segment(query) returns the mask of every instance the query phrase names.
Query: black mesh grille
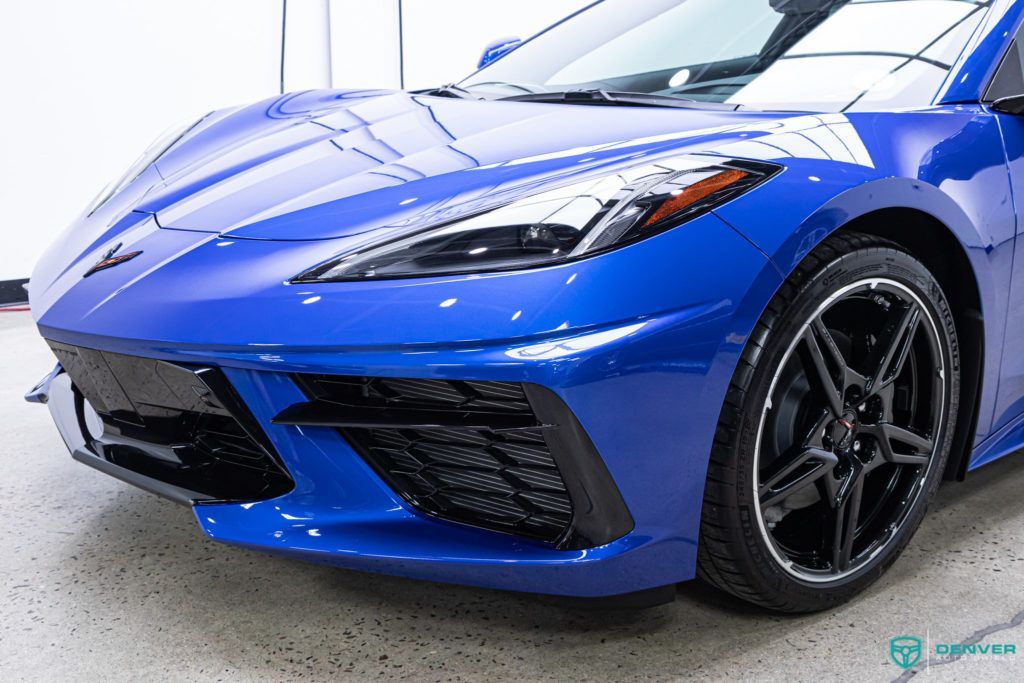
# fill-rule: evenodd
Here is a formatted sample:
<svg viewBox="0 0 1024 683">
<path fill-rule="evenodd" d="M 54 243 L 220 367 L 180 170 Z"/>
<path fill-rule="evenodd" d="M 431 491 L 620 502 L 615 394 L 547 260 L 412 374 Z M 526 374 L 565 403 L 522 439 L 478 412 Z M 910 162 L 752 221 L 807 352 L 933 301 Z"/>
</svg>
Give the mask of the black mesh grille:
<svg viewBox="0 0 1024 683">
<path fill-rule="evenodd" d="M 562 479 L 539 429 L 523 429 L 499 433 L 481 429 L 349 429 L 344 432 L 389 480 L 394 487 L 423 508 L 450 519 L 521 533 L 553 541 L 563 533 L 571 520 L 572 504 Z"/>
<path fill-rule="evenodd" d="M 323 400 L 351 406 L 419 410 L 443 410 L 532 414 L 521 384 L 505 382 L 458 381 L 382 378 L 361 378 L 324 375 L 304 375 L 304 384 L 310 388 L 315 396 Z"/>
<path fill-rule="evenodd" d="M 565 536 L 573 518 L 573 503 L 544 434 L 555 425 L 540 424 L 521 384 L 501 382 L 342 377 L 326 375 L 295 375 L 297 381 L 312 401 L 274 419 L 278 422 L 296 424 L 328 424 L 338 427 L 344 436 L 393 489 L 419 510 L 441 518 L 556 543 Z"/>
<path fill-rule="evenodd" d="M 194 448 L 206 458 L 217 459 L 237 466 L 265 470 L 273 464 L 262 447 L 244 431 L 236 420 L 228 417 L 206 415 L 198 421 L 193 437 Z"/>
<path fill-rule="evenodd" d="M 106 461 L 146 477 L 183 490 L 191 501 L 251 501 L 274 497 L 290 490 L 294 484 L 263 433 L 219 369 L 183 365 L 49 342 L 80 396 L 79 419 L 91 452 Z M 85 400 L 99 415 L 103 423 L 103 434 L 98 439 L 90 435 L 83 413 Z"/>
</svg>

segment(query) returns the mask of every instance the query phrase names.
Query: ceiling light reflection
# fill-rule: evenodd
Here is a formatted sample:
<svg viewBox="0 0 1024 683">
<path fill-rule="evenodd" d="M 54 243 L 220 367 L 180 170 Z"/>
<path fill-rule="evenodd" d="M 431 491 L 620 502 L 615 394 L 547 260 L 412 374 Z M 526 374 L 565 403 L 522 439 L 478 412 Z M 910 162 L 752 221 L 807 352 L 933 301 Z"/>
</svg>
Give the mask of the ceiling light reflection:
<svg viewBox="0 0 1024 683">
<path fill-rule="evenodd" d="M 627 337 L 637 332 L 648 324 L 646 321 L 618 328 L 589 334 L 566 340 L 548 342 L 512 349 L 505 352 L 507 356 L 520 360 L 549 360 L 578 354 Z"/>
</svg>

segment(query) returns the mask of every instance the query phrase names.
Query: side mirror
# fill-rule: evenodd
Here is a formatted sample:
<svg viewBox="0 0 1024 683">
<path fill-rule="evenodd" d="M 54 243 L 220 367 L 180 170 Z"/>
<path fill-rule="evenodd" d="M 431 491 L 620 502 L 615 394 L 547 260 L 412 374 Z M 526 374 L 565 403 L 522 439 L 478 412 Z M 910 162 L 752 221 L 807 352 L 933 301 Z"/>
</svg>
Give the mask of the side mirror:
<svg viewBox="0 0 1024 683">
<path fill-rule="evenodd" d="M 1024 115 L 1024 95 L 1016 95 L 997 99 L 989 105 L 991 109 L 998 112 L 1013 115 Z"/>
<path fill-rule="evenodd" d="M 507 37 L 493 41 L 486 46 L 480 58 L 477 68 L 482 68 L 504 56 L 518 47 L 523 41 L 517 37 Z"/>
</svg>

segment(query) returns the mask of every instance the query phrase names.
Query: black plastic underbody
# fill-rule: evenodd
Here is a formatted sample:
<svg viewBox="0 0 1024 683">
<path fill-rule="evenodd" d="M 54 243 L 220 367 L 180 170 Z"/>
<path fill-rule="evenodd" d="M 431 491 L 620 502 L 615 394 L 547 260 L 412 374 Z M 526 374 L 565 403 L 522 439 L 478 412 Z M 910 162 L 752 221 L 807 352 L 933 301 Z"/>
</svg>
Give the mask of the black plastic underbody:
<svg viewBox="0 0 1024 683">
<path fill-rule="evenodd" d="M 310 400 L 290 407 L 273 418 L 276 424 L 334 427 L 391 488 L 416 509 L 434 517 L 543 541 L 561 549 L 582 549 L 602 545 L 622 536 L 634 528 L 632 519 L 619 492 L 587 434 L 563 401 L 543 386 L 513 382 L 369 378 L 314 374 L 293 374 L 293 378 Z"/>
<path fill-rule="evenodd" d="M 75 458 L 105 472 L 179 502 L 195 503 L 256 501 L 281 496 L 295 486 L 265 434 L 218 368 L 186 365 L 77 347 L 50 341 L 50 345 L 74 385 L 79 426 L 87 444 L 84 452 L 75 452 Z M 103 423 L 102 436 L 91 435 L 86 416 L 86 402 L 96 411 Z"/>
</svg>

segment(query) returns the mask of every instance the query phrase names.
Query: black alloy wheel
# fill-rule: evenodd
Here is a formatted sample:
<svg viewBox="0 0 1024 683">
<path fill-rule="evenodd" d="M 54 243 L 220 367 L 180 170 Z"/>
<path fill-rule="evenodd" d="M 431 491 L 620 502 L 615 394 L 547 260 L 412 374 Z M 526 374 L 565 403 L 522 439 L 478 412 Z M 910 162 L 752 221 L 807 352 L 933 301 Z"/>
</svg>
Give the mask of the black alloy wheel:
<svg viewBox="0 0 1024 683">
<path fill-rule="evenodd" d="M 701 531 L 699 573 L 706 580 L 745 599 L 777 610 L 798 612 L 824 609 L 852 597 L 877 578 L 902 550 L 919 524 L 944 470 L 958 410 L 959 370 L 955 331 L 941 287 L 921 263 L 892 244 L 868 236 L 849 234 L 830 237 L 804 260 L 777 293 L 748 342 L 723 407 L 709 469 Z"/>
</svg>

